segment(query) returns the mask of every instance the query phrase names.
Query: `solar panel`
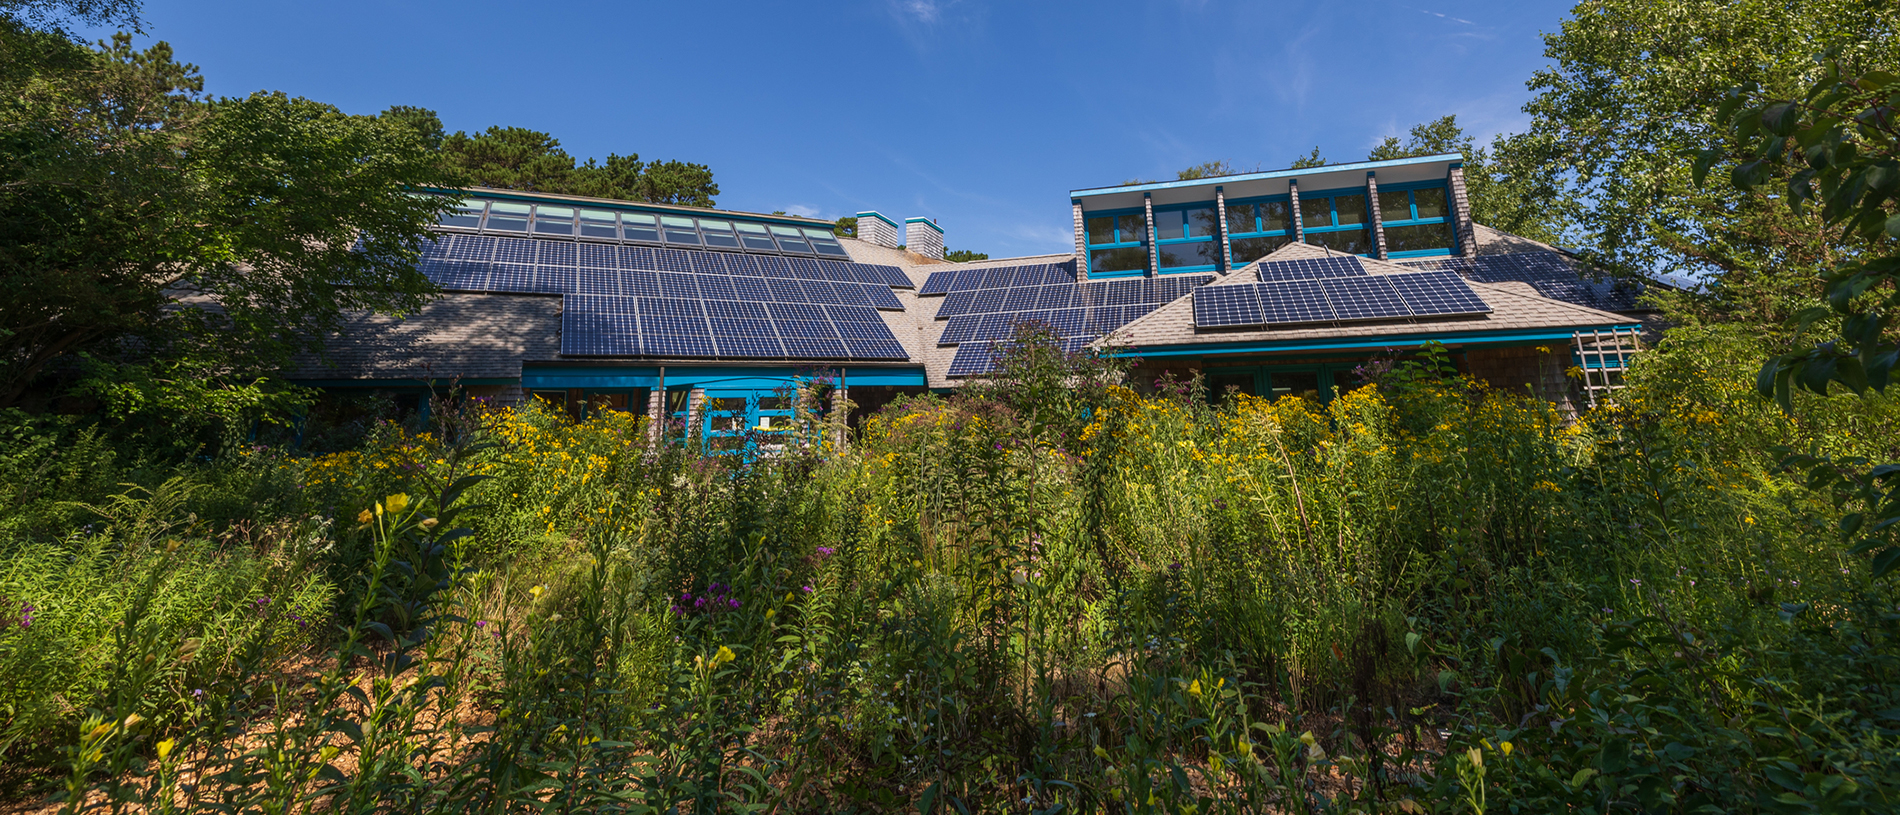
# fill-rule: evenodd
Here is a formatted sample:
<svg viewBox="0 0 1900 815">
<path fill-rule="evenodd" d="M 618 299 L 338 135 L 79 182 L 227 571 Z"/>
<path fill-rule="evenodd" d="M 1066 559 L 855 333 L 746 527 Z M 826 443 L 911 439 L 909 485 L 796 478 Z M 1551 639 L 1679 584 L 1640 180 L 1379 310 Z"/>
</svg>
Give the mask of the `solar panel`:
<svg viewBox="0 0 1900 815">
<path fill-rule="evenodd" d="M 762 276 L 777 278 L 787 278 L 792 277 L 792 268 L 787 258 L 775 256 L 762 256 L 754 258 Z"/>
<path fill-rule="evenodd" d="M 640 346 L 643 354 L 651 356 L 680 357 L 703 357 L 716 355 L 712 337 L 708 334 L 655 334 L 642 331 Z"/>
<path fill-rule="evenodd" d="M 491 267 L 491 263 L 465 260 L 444 260 L 433 262 L 425 271 L 432 281 L 443 289 L 476 291 L 485 290 L 489 287 Z"/>
<path fill-rule="evenodd" d="M 1389 319 L 1411 316 L 1411 312 L 1387 276 L 1329 278 L 1319 281 L 1338 320 L 1351 320 Z"/>
<path fill-rule="evenodd" d="M 829 322 L 812 320 L 773 320 L 780 335 L 788 339 L 794 337 L 812 339 L 835 339 L 838 335 Z"/>
<path fill-rule="evenodd" d="M 560 265 L 571 266 L 578 265 L 578 244 L 572 242 L 562 241 L 541 240 L 531 242 L 536 245 L 535 262 L 544 265 Z"/>
<path fill-rule="evenodd" d="M 1111 280 L 1104 289 L 1104 299 L 1101 305 L 1124 305 L 1144 301 L 1148 294 L 1148 288 L 1145 279 Z"/>
<path fill-rule="evenodd" d="M 1073 337 L 1088 333 L 1086 327 L 1086 312 L 1082 309 L 1064 309 L 1051 312 L 1048 321 L 1061 337 Z"/>
<path fill-rule="evenodd" d="M 620 278 L 624 294 L 655 297 L 662 296 L 656 272 L 646 270 L 630 269 L 616 271 Z"/>
<path fill-rule="evenodd" d="M 949 319 L 938 341 L 939 345 L 955 345 L 970 341 L 981 322 L 985 317 L 981 315 L 962 315 Z"/>
<path fill-rule="evenodd" d="M 1034 308 L 1039 294 L 1039 288 L 1032 285 L 1027 285 L 1022 287 L 1005 290 L 1005 293 L 1001 310 L 1010 312 L 1027 310 Z"/>
<path fill-rule="evenodd" d="M 1192 293 L 1194 322 L 1197 327 L 1207 328 L 1260 325 L 1265 322 L 1262 307 L 1255 285 L 1236 285 L 1204 287 Z"/>
<path fill-rule="evenodd" d="M 825 278 L 835 281 L 843 281 L 862 282 L 862 277 L 856 265 L 851 263 L 832 260 L 819 260 L 818 263 L 823 272 Z"/>
<path fill-rule="evenodd" d="M 952 360 L 947 376 L 954 377 L 961 377 L 987 373 L 993 369 L 995 364 L 995 351 L 990 343 L 973 343 L 960 346 Z"/>
<path fill-rule="evenodd" d="M 774 320 L 806 320 L 825 321 L 829 319 L 821 307 L 804 303 L 770 302 L 765 305 Z"/>
<path fill-rule="evenodd" d="M 955 277 L 950 288 L 952 292 L 978 289 L 982 287 L 982 283 L 986 273 L 980 269 L 966 269 L 955 272 Z"/>
<path fill-rule="evenodd" d="M 764 279 L 770 293 L 770 299 L 774 301 L 791 303 L 806 302 L 806 296 L 803 288 L 797 279 L 769 277 Z"/>
<path fill-rule="evenodd" d="M 834 322 L 851 322 L 874 323 L 880 326 L 884 325 L 883 319 L 876 310 L 868 307 L 829 305 L 824 308 Z"/>
<path fill-rule="evenodd" d="M 899 360 L 908 359 L 908 354 L 900 343 L 893 336 L 884 338 L 864 339 L 847 338 L 844 340 L 849 356 L 856 359 Z"/>
<path fill-rule="evenodd" d="M 1013 284 L 1015 271 L 1013 267 L 996 267 L 983 270 L 981 288 L 1007 288 Z"/>
<path fill-rule="evenodd" d="M 571 305 L 564 309 L 562 321 L 561 350 L 562 355 L 589 356 L 636 355 L 640 353 L 639 335 L 635 316 L 630 311 L 624 314 L 603 313 L 585 310 Z"/>
<path fill-rule="evenodd" d="M 1486 283 L 1521 282 L 1528 284 L 1542 296 L 1589 307 L 1613 311 L 1630 311 L 1638 308 L 1637 298 L 1643 290 L 1639 285 L 1613 279 L 1593 280 L 1585 277 L 1586 269 L 1556 252 L 1537 251 L 1502 255 L 1486 255 L 1474 259 L 1454 258 L 1438 258 L 1435 263 L 1419 262 L 1406 264 L 1416 268 L 1458 271 L 1477 281 Z"/>
<path fill-rule="evenodd" d="M 1267 324 L 1296 323 L 1330 321 L 1334 319 L 1334 314 L 1318 280 L 1288 280 L 1267 284 L 1258 284 L 1254 286 L 1258 293 L 1263 311 L 1263 322 Z"/>
<path fill-rule="evenodd" d="M 713 318 L 769 320 L 769 315 L 763 304 L 752 302 L 709 300 L 702 304 L 708 316 Z"/>
<path fill-rule="evenodd" d="M 788 357 L 799 358 L 834 359 L 847 357 L 848 353 L 842 340 L 834 337 L 820 338 L 786 337 L 782 341 Z"/>
<path fill-rule="evenodd" d="M 615 246 L 610 244 L 583 243 L 579 245 L 579 266 L 606 269 L 617 268 L 617 263 Z"/>
<path fill-rule="evenodd" d="M 1489 313 L 1492 309 L 1474 293 L 1460 276 L 1452 272 L 1419 272 L 1386 276 L 1415 315 L 1459 315 Z"/>
<path fill-rule="evenodd" d="M 732 300 L 739 299 L 733 283 L 734 278 L 724 275 L 703 274 L 695 276 L 701 298 L 708 300 Z"/>
<path fill-rule="evenodd" d="M 625 294 L 620 271 L 615 269 L 603 269 L 582 267 L 576 271 L 574 293 L 578 294 L 595 295 L 621 295 Z"/>
<path fill-rule="evenodd" d="M 534 242 L 528 239 L 510 238 L 502 238 L 497 240 L 493 257 L 498 262 L 531 264 L 535 261 Z"/>
<path fill-rule="evenodd" d="M 669 248 L 652 249 L 657 270 L 684 273 L 693 273 L 691 258 L 692 253 L 682 250 Z"/>
<path fill-rule="evenodd" d="M 1004 301 L 1008 294 L 1008 289 L 982 289 L 974 292 L 972 301 L 966 313 L 992 313 L 1002 311 Z"/>
<path fill-rule="evenodd" d="M 889 287 L 879 286 L 871 286 L 866 289 L 866 293 L 870 301 L 870 305 L 877 309 L 892 310 L 904 310 L 903 304 L 896 295 Z"/>
<path fill-rule="evenodd" d="M 1260 282 L 1273 282 L 1285 280 L 1312 280 L 1335 277 L 1362 276 L 1367 274 L 1358 257 L 1349 254 L 1318 258 L 1305 258 L 1261 263 L 1258 271 Z"/>
<path fill-rule="evenodd" d="M 940 304 L 936 313 L 939 318 L 957 316 L 971 312 L 977 292 L 973 290 L 959 290 L 948 293 Z"/>
<path fill-rule="evenodd" d="M 972 341 L 983 341 L 1007 338 L 1013 331 L 1014 315 L 997 313 L 981 315 L 981 321 L 972 336 Z"/>
<path fill-rule="evenodd" d="M 719 317 L 710 317 L 709 322 L 712 332 L 717 338 L 731 337 L 776 337 L 777 333 L 769 320 L 761 318 L 756 319 Z"/>
<path fill-rule="evenodd" d="M 1042 310 L 1067 309 L 1072 305 L 1076 287 L 1072 284 L 1044 285 L 1037 290 L 1037 295 L 1033 307 Z"/>
<path fill-rule="evenodd" d="M 753 276 L 761 276 L 757 258 L 749 255 L 734 254 L 728 256 L 726 260 L 729 273 L 734 275 Z"/>
<path fill-rule="evenodd" d="M 943 272 L 934 272 L 927 277 L 922 287 L 918 289 L 918 295 L 936 295 L 948 293 L 951 289 L 951 284 L 958 272 L 945 271 Z"/>
<path fill-rule="evenodd" d="M 533 285 L 534 267 L 529 265 L 510 263 L 495 263 L 490 266 L 487 285 L 491 290 L 503 292 L 529 293 L 534 291 Z"/>
<path fill-rule="evenodd" d="M 1017 267 L 1014 276 L 1010 285 L 1014 287 L 1035 287 L 1044 284 L 1043 275 L 1044 267 L 1039 265 Z"/>
<path fill-rule="evenodd" d="M 784 348 L 777 336 L 733 335 L 722 334 L 715 325 L 713 338 L 720 356 L 729 357 L 751 357 L 774 358 L 786 356 Z"/>
<path fill-rule="evenodd" d="M 658 268 L 654 249 L 648 247 L 632 246 L 620 246 L 618 254 L 618 267 L 625 269 L 654 270 Z"/>
<path fill-rule="evenodd" d="M 693 269 L 696 273 L 710 275 L 724 275 L 728 273 L 722 258 L 722 253 L 697 251 L 688 253 L 691 257 Z"/>
<path fill-rule="evenodd" d="M 903 270 L 894 266 L 881 265 L 873 267 L 882 271 L 882 282 L 891 287 L 902 288 L 910 288 L 916 285 Z"/>
<path fill-rule="evenodd" d="M 698 287 L 693 275 L 670 272 L 655 272 L 655 278 L 663 296 L 694 298 L 698 297 Z"/>
<path fill-rule="evenodd" d="M 771 293 L 766 280 L 762 278 L 752 277 L 732 277 L 731 281 L 736 299 L 749 301 L 760 302 L 772 300 Z"/>
<path fill-rule="evenodd" d="M 806 301 L 815 303 L 828 304 L 836 304 L 841 302 L 831 283 L 823 280 L 806 279 L 800 281 L 800 287 L 804 291 Z"/>
<path fill-rule="evenodd" d="M 639 297 L 638 308 L 642 315 L 699 318 L 702 313 L 700 304 L 698 300 L 673 297 Z"/>
<path fill-rule="evenodd" d="M 844 305 L 867 306 L 873 306 L 873 301 L 870 293 L 873 288 L 888 294 L 890 289 L 880 286 L 868 286 L 864 284 L 847 282 L 833 282 L 830 287 L 838 303 Z"/>
<path fill-rule="evenodd" d="M 789 258 L 794 277 L 808 280 L 825 278 L 826 274 L 817 260 L 808 258 Z"/>
<path fill-rule="evenodd" d="M 450 259 L 487 261 L 492 259 L 499 239 L 487 236 L 454 236 L 448 247 L 446 257 Z"/>
</svg>

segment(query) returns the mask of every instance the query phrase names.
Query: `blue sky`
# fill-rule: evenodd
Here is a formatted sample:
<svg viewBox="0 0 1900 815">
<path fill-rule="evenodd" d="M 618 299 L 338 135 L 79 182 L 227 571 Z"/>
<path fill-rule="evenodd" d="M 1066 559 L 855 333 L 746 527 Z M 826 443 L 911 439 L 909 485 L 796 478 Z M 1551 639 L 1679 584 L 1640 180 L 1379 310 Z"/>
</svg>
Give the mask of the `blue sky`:
<svg viewBox="0 0 1900 815">
<path fill-rule="evenodd" d="M 1007 256 L 1069 249 L 1068 190 L 1165 177 L 1186 166 L 1220 158 L 1242 168 L 1280 169 L 1316 145 L 1333 162 L 1358 160 L 1383 137 L 1450 112 L 1482 138 L 1524 127 L 1525 80 L 1544 63 L 1540 33 L 1557 30 L 1569 6 L 1532 2 L 1322 3 L 1165 2 L 1011 3 L 976 0 L 845 0 L 829 3 L 773 3 L 289 2 L 202 0 L 187 3 L 147 1 L 147 31 L 204 70 L 208 91 L 225 96 L 276 89 L 367 114 L 401 103 L 437 109 L 450 130 L 515 125 L 551 132 L 577 158 L 619 153 L 708 164 L 721 188 L 719 207 L 753 211 L 783 210 L 830 219 L 865 209 L 939 219 L 947 245 Z"/>
</svg>

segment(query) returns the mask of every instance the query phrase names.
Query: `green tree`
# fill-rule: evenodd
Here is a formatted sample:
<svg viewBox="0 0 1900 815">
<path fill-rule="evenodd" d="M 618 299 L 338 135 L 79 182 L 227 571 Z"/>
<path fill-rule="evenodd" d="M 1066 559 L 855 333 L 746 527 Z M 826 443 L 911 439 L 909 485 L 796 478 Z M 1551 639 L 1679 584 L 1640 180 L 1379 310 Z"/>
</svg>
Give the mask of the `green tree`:
<svg viewBox="0 0 1900 815">
<path fill-rule="evenodd" d="M 1562 198 L 1578 203 L 1565 229 L 1568 242 L 1612 267 L 1635 272 L 1683 272 L 1707 275 L 1713 285 L 1707 293 L 1670 295 L 1671 314 L 1683 320 L 1741 320 L 1767 327 L 1780 325 L 1815 301 L 1820 272 L 1861 241 L 1809 211 L 1796 214 L 1763 190 L 1694 185 L 1687 153 L 1712 146 L 1725 153 L 1737 152 L 1736 137 L 1718 122 L 1714 105 L 1726 89 L 1751 83 L 1770 95 L 1792 99 L 1813 69 L 1812 54 L 1834 46 L 1846 64 L 1891 70 L 1900 52 L 1900 5 L 1849 0 L 1694 0 L 1661 4 L 1647 0 L 1599 0 L 1578 6 L 1557 32 L 1544 37 L 1551 67 L 1536 72 L 1528 86 L 1536 95 L 1525 107 L 1533 121 L 1515 146 L 1523 163 L 1550 167 Z"/>
<path fill-rule="evenodd" d="M 1329 162 L 1321 156 L 1319 147 L 1315 146 L 1310 154 L 1295 158 L 1288 167 L 1292 169 L 1300 169 L 1327 166 Z"/>
<path fill-rule="evenodd" d="M 1177 172 L 1177 180 L 1192 180 L 1239 174 L 1243 171 L 1222 160 L 1216 160 L 1193 166 Z"/>
<path fill-rule="evenodd" d="M 10 296 L 0 302 L 0 405 L 15 404 L 54 360 L 84 352 L 134 365 L 162 358 L 196 360 L 193 376 L 242 376 L 274 367 L 296 350 L 314 348 L 345 310 L 403 311 L 417 309 L 433 286 L 413 268 L 425 236 L 446 202 L 408 192 L 418 186 L 447 184 L 438 158 L 414 128 L 374 117 L 349 116 L 328 105 L 275 93 L 207 100 L 196 67 L 176 62 L 166 43 L 135 51 L 127 34 L 90 49 L 59 34 L 3 18 L 0 44 L 0 149 L 0 282 Z"/>
<path fill-rule="evenodd" d="M 445 136 L 440 144 L 452 167 L 464 174 L 472 185 L 498 188 L 705 207 L 712 207 L 719 190 L 710 169 L 704 165 L 675 161 L 643 162 L 636 153 L 625 156 L 610 154 L 603 162 L 590 158 L 579 165 L 552 135 L 523 128 L 497 126 L 472 135 L 461 131 Z M 412 111 L 402 117 L 412 121 L 422 118 Z"/>
<path fill-rule="evenodd" d="M 1462 155 L 1465 178 L 1474 221 L 1516 235 L 1555 244 L 1562 240 L 1574 204 L 1560 193 L 1558 176 L 1548 163 L 1529 160 L 1528 137 L 1500 135 L 1488 150 L 1476 146 L 1474 138 L 1457 123 L 1455 114 L 1411 127 L 1406 141 L 1389 135 L 1367 155 L 1370 161 L 1456 153 Z"/>
<path fill-rule="evenodd" d="M 856 237 L 858 220 L 857 216 L 842 216 L 834 224 L 834 235 L 841 237 Z"/>
<path fill-rule="evenodd" d="M 979 260 L 985 260 L 989 258 L 989 254 L 965 250 L 952 250 L 946 249 L 944 259 L 951 262 L 969 262 Z"/>
</svg>

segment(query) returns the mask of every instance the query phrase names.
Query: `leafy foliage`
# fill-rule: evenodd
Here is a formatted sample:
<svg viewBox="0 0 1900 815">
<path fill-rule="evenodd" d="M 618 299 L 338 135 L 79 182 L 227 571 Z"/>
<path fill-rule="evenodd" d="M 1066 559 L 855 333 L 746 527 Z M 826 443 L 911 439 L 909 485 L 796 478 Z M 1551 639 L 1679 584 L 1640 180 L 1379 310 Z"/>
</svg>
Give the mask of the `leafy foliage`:
<svg viewBox="0 0 1900 815">
<path fill-rule="evenodd" d="M 552 135 L 523 128 L 495 126 L 473 135 L 459 131 L 441 138 L 441 147 L 450 164 L 476 186 L 703 207 L 712 207 L 719 190 L 710 169 L 704 165 L 675 161 L 642 161 L 637 154 L 610 154 L 603 162 L 590 158 L 579 165 Z M 410 121 L 434 119 L 434 114 L 391 110 Z"/>
</svg>

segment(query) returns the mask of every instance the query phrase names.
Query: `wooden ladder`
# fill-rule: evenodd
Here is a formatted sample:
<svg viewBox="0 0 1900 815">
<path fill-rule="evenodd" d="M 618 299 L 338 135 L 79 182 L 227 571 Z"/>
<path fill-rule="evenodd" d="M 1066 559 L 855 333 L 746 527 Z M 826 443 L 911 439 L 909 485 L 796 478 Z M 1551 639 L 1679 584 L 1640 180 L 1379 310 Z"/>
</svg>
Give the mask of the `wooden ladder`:
<svg viewBox="0 0 1900 815">
<path fill-rule="evenodd" d="M 1613 328 L 1608 330 L 1596 329 L 1574 332 L 1573 337 L 1573 348 L 1576 360 L 1581 369 L 1584 394 L 1588 406 L 1593 408 L 1609 398 L 1610 393 L 1622 387 L 1630 359 L 1642 349 L 1640 328 Z"/>
</svg>

